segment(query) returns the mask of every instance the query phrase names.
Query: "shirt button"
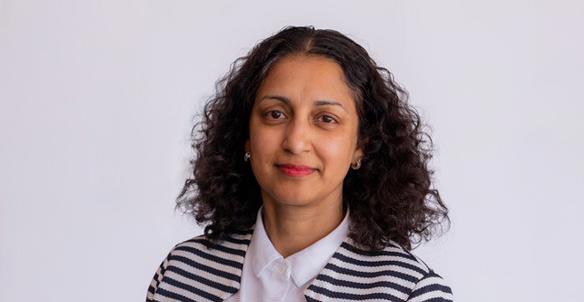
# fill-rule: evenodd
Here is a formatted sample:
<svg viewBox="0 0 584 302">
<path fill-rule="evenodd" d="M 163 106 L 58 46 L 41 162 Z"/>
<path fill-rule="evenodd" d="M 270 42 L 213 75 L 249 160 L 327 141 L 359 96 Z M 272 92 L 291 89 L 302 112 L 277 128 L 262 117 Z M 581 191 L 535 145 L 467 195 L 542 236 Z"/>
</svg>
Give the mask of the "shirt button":
<svg viewBox="0 0 584 302">
<path fill-rule="evenodd" d="M 278 266 L 279 272 L 284 275 L 287 275 L 288 267 L 287 263 L 284 259 L 284 261 L 281 261 Z"/>
</svg>

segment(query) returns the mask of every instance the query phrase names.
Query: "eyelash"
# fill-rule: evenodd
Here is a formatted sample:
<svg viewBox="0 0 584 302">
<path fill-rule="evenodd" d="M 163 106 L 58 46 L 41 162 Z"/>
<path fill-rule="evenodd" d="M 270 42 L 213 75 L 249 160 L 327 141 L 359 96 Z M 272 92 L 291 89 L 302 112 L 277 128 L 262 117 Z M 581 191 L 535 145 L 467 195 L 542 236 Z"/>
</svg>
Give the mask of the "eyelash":
<svg viewBox="0 0 584 302">
<path fill-rule="evenodd" d="M 327 114 L 323 114 L 318 117 L 326 117 L 331 119 L 333 121 L 329 122 L 325 122 L 325 124 L 329 124 L 338 123 L 338 121 L 331 115 Z M 264 113 L 264 117 L 265 116 L 269 118 L 273 111 L 274 112 L 278 112 L 282 114 L 284 114 L 282 111 L 278 110 L 271 110 Z"/>
</svg>

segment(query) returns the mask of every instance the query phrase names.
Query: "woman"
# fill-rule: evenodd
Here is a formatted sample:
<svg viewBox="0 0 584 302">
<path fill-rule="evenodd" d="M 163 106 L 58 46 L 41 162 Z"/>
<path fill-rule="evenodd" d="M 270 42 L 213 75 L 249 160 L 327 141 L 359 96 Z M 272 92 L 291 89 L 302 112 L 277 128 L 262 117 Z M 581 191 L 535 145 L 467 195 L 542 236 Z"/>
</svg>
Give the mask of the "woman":
<svg viewBox="0 0 584 302">
<path fill-rule="evenodd" d="M 418 113 L 406 103 L 407 94 L 393 80 L 389 70 L 377 66 L 362 47 L 337 31 L 315 29 L 311 27 L 287 27 L 256 45 L 247 56 L 236 60 L 228 74 L 219 82 L 217 94 L 206 104 L 202 121 L 193 128 L 193 147 L 197 153 L 191 179 L 187 179 L 176 204 L 193 214 L 199 224 L 206 224 L 204 234 L 178 244 L 172 249 L 155 274 L 147 293 L 147 301 L 336 301 L 340 300 L 411 301 L 452 301 L 452 292 L 441 277 L 411 252 L 413 242 L 429 239 L 442 220 L 448 221 L 447 210 L 437 190 L 431 189 L 431 170 L 426 166 L 430 158 L 431 140 L 422 130 Z"/>
</svg>

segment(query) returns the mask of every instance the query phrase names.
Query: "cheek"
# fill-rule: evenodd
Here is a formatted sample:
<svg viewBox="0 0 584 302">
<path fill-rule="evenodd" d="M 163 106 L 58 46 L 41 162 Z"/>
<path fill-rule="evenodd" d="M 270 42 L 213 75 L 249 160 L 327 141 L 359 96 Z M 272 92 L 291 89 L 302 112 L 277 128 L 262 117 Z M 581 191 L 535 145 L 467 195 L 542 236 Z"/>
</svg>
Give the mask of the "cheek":
<svg viewBox="0 0 584 302">
<path fill-rule="evenodd" d="M 264 159 L 272 157 L 280 146 L 280 136 L 278 132 L 269 129 L 269 128 L 256 127 L 251 129 L 250 136 L 251 151 L 253 155 L 256 159 L 260 158 Z"/>
<path fill-rule="evenodd" d="M 319 140 L 319 149 L 322 157 L 326 162 L 329 169 L 333 169 L 336 171 L 344 169 L 352 157 L 352 147 L 353 141 L 348 137 L 329 138 L 330 139 L 323 139 Z"/>
</svg>

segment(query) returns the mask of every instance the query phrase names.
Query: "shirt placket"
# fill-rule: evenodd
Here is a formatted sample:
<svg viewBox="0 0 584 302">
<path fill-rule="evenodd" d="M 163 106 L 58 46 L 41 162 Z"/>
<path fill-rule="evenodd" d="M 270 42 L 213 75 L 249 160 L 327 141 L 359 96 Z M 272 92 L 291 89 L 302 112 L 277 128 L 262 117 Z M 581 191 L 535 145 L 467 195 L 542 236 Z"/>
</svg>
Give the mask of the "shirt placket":
<svg viewBox="0 0 584 302">
<path fill-rule="evenodd" d="M 275 295 L 271 297 L 267 297 L 267 301 L 278 301 L 283 302 L 287 301 L 287 296 L 289 292 L 290 280 L 291 276 L 289 264 L 283 259 L 281 258 L 274 261 L 269 267 L 269 278 L 277 282 L 268 282 L 272 285 L 269 286 L 277 286 L 277 288 L 273 288 L 269 291 Z"/>
</svg>

